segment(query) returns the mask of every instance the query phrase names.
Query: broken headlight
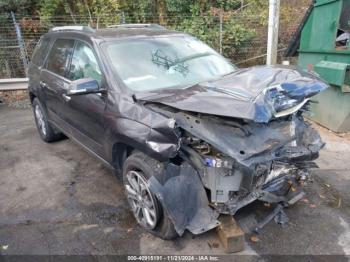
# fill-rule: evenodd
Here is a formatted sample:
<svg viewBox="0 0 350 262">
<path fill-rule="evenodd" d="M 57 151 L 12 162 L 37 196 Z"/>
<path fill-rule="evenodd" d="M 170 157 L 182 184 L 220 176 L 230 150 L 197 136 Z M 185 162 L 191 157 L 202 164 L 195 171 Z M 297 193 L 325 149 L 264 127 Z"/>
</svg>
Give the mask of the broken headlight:
<svg viewBox="0 0 350 262">
<path fill-rule="evenodd" d="M 280 88 L 275 87 L 268 90 L 266 94 L 266 97 L 268 100 L 273 106 L 275 112 L 279 112 L 288 109 L 297 105 L 302 101 L 288 97 L 285 93 L 285 91 Z"/>
</svg>

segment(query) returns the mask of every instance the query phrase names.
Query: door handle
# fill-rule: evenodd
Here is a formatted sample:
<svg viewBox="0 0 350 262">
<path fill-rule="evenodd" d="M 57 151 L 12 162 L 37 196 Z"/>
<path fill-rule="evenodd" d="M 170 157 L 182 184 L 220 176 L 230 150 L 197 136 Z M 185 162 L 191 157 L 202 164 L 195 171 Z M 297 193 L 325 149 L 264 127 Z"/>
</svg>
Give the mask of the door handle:
<svg viewBox="0 0 350 262">
<path fill-rule="evenodd" d="M 46 88 L 47 86 L 47 85 L 44 81 L 40 81 L 40 85 L 42 88 Z"/>
<path fill-rule="evenodd" d="M 65 94 L 62 94 L 63 99 L 67 102 L 69 102 L 71 99 L 71 97 Z"/>
</svg>

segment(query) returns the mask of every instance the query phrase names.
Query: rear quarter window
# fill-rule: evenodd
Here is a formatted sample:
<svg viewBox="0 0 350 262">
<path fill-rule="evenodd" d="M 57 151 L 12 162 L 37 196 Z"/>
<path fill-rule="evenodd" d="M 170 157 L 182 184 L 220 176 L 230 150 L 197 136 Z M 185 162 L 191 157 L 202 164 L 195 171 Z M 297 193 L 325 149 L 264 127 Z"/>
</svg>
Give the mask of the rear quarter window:
<svg viewBox="0 0 350 262">
<path fill-rule="evenodd" d="M 41 38 L 36 46 L 32 56 L 31 62 L 36 65 L 39 66 L 41 66 L 42 65 L 47 54 L 48 48 L 50 41 L 50 39 L 48 38 Z"/>
</svg>

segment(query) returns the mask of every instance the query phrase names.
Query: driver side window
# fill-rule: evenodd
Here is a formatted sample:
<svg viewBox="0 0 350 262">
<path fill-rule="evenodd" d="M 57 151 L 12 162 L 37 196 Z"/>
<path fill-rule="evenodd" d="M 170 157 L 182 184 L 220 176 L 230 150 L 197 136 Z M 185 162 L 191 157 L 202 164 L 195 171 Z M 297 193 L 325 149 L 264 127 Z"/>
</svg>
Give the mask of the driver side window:
<svg viewBox="0 0 350 262">
<path fill-rule="evenodd" d="M 77 42 L 72 58 L 69 74 L 68 73 L 68 78 L 73 81 L 85 78 L 92 78 L 96 80 L 100 83 L 101 82 L 102 74 L 96 58 L 91 48 L 86 44 L 82 42 Z"/>
</svg>

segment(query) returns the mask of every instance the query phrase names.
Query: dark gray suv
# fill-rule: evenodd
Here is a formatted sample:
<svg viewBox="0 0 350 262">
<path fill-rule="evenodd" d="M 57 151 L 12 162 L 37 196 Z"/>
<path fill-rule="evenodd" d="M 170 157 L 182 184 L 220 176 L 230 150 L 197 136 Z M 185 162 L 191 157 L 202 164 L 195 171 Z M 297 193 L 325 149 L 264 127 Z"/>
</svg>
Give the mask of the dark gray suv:
<svg viewBox="0 0 350 262">
<path fill-rule="evenodd" d="M 309 177 L 308 169 L 316 167 L 313 161 L 324 144 L 315 130 L 303 120 L 303 113 L 308 110 L 311 97 L 326 88 L 327 84 L 312 74 L 285 67 L 259 66 L 240 70 L 212 49 L 192 36 L 150 24 L 132 24 L 97 30 L 78 26 L 54 28 L 40 39 L 32 58 L 29 71 L 29 93 L 39 134 L 44 141 L 51 142 L 67 136 L 98 158 L 123 179 L 126 195 L 136 219 L 141 226 L 161 238 L 170 239 L 182 234 L 186 229 L 197 235 L 220 225 L 217 219 L 220 213 L 233 215 L 241 208 L 256 200 L 273 203 L 279 206 L 289 206 L 304 196 L 301 186 Z"/>
</svg>

